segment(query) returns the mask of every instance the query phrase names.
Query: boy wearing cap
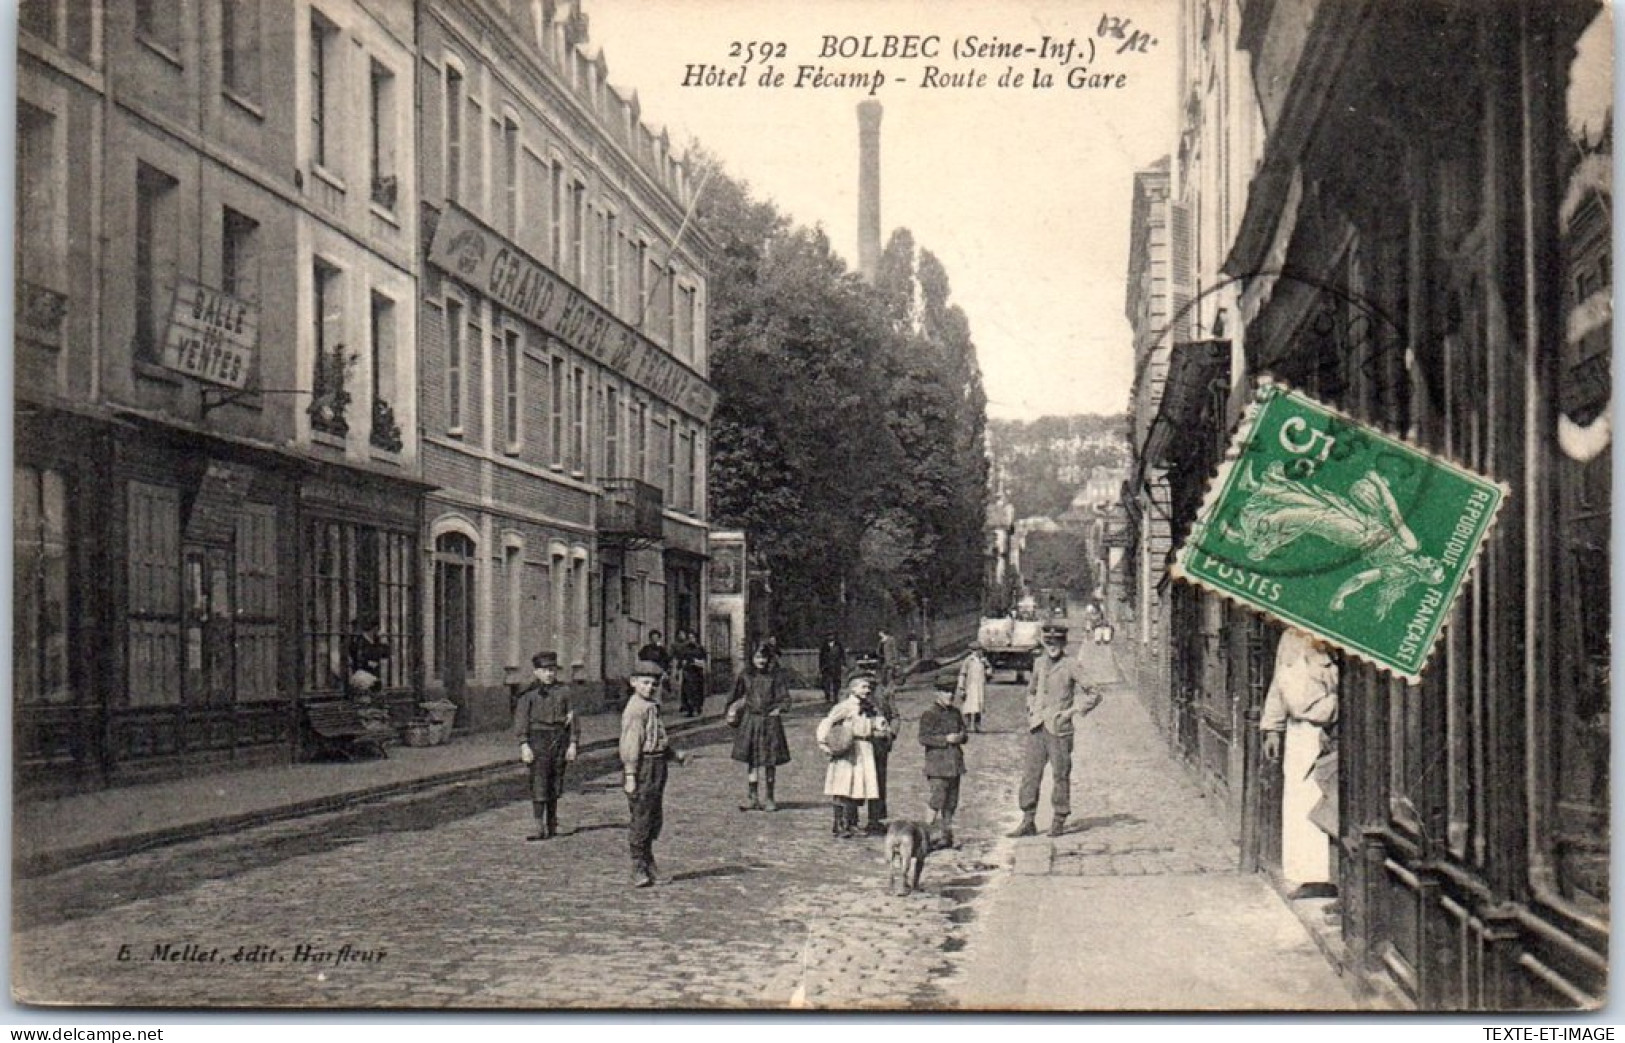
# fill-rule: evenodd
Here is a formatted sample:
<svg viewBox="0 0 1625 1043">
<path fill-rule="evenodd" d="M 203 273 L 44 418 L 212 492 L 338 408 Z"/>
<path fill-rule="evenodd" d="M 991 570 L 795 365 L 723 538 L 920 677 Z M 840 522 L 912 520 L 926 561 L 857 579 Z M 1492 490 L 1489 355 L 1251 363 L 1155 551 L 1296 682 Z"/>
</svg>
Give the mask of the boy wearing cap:
<svg viewBox="0 0 1625 1043">
<path fill-rule="evenodd" d="M 513 731 L 520 744 L 521 761 L 529 768 L 531 797 L 537 832 L 526 837 L 526 841 L 542 841 L 558 835 L 557 802 L 562 794 L 566 765 L 576 758 L 579 724 L 566 691 L 556 686 L 557 656 L 551 652 L 540 652 L 533 656 L 533 680 L 519 695 L 515 706 Z"/>
<path fill-rule="evenodd" d="M 955 706 L 958 685 L 956 676 L 944 676 L 935 682 L 935 705 L 924 711 L 919 720 L 918 734 L 925 751 L 924 769 L 930 791 L 928 802 L 931 815 L 926 824 L 929 832 L 941 820 L 941 833 L 934 846 L 954 848 L 953 821 L 958 805 L 961 778 L 965 770 L 962 748 L 967 738 L 963 713 Z"/>
<path fill-rule="evenodd" d="M 623 789 L 628 798 L 630 815 L 629 846 L 633 865 L 632 885 L 639 888 L 653 886 L 657 869 L 651 845 L 659 837 L 663 824 L 663 795 L 667 779 L 667 764 L 671 759 L 683 764 L 686 755 L 671 748 L 660 714 L 658 683 L 664 672 L 659 663 L 641 659 L 635 666 L 630 679 L 632 694 L 623 712 L 619 748 L 623 769 Z"/>
<path fill-rule="evenodd" d="M 1065 656 L 1068 628 L 1059 624 L 1046 624 L 1042 630 L 1044 654 L 1035 661 L 1027 695 L 1027 732 L 1024 740 L 1023 769 L 1018 798 L 1023 818 L 1010 837 L 1036 836 L 1036 812 L 1045 764 L 1051 769 L 1053 786 L 1052 799 L 1053 816 L 1049 836 L 1062 836 L 1070 808 L 1070 773 L 1075 719 L 1086 715 L 1097 707 L 1101 697 L 1093 684 L 1086 680 L 1077 661 Z"/>
</svg>

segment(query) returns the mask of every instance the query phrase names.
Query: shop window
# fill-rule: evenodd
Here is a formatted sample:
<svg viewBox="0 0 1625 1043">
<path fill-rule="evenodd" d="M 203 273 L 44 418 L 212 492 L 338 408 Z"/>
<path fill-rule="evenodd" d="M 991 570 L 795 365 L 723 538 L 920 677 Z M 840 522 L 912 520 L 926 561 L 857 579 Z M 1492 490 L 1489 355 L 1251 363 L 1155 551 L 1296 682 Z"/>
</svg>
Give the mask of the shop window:
<svg viewBox="0 0 1625 1043">
<path fill-rule="evenodd" d="M 382 688 L 405 688 L 414 676 L 416 642 L 412 608 L 415 604 L 416 540 L 410 535 L 361 524 L 316 517 L 305 521 L 303 558 L 305 602 L 305 630 L 302 656 L 304 689 L 308 691 L 340 691 L 350 671 L 348 646 L 366 622 L 376 622 L 380 639 L 391 650 L 383 665 Z"/>
<path fill-rule="evenodd" d="M 236 653 L 236 697 L 238 701 L 269 700 L 278 694 L 278 638 L 280 627 L 276 539 L 278 514 L 273 506 L 249 504 L 239 509 L 235 530 L 236 608 L 234 641 Z"/>
<path fill-rule="evenodd" d="M 70 630 L 67 481 L 61 472 L 19 465 L 14 470 L 13 499 L 14 503 L 13 664 L 14 701 L 18 706 L 69 703 L 73 696 L 69 657 Z"/>
</svg>

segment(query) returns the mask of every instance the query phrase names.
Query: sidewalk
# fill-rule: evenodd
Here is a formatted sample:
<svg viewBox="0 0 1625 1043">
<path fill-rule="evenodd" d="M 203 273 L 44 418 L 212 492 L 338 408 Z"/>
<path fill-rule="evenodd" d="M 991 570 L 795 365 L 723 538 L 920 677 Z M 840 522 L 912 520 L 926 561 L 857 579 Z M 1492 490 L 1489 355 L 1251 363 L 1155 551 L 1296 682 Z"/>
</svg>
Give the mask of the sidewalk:
<svg viewBox="0 0 1625 1043">
<path fill-rule="evenodd" d="M 170 781 L 134 785 L 12 805 L 13 872 L 30 876 L 92 861 L 118 857 L 141 849 L 328 811 L 382 798 L 521 769 L 516 744 L 506 730 L 455 737 L 445 745 L 428 747 L 390 746 L 388 757 L 351 762 L 308 762 L 215 773 Z M 603 712 L 583 716 L 578 758 L 613 755 L 619 739 L 619 713 Z M 720 722 L 724 699 L 713 695 L 702 717 L 667 716 L 668 731 L 675 737 Z M 798 705 L 820 698 L 815 693 L 798 692 Z"/>
<path fill-rule="evenodd" d="M 1235 846 L 1182 765 L 1174 760 L 1131 686 L 1115 685 L 1077 731 L 1072 785 L 1073 813 L 1063 836 L 1011 840 L 1013 872 L 990 893 L 958 989 L 968 1005 L 1019 1009 L 1151 1011 L 1246 1010 L 1358 1010 L 1371 1008 L 1327 960 L 1304 925 L 1263 875 L 1238 871 Z M 1098 669 L 1108 671 L 1111 649 L 1085 645 L 1079 658 L 1099 657 Z M 1037 814 L 1041 831 L 1050 823 L 1050 792 L 1047 779 Z"/>
<path fill-rule="evenodd" d="M 91 861 L 114 858 L 146 848 L 339 809 L 365 802 L 520 770 L 516 744 L 505 730 L 456 736 L 448 744 L 429 747 L 390 746 L 389 757 L 351 762 L 306 762 L 210 773 L 190 778 L 120 787 L 12 805 L 13 873 L 36 875 Z M 613 756 L 619 737 L 619 713 L 603 712 L 583 715 L 578 757 Z M 698 718 L 684 718 L 668 705 L 665 715 L 668 730 L 674 737 L 721 722 L 727 697 L 716 693 L 707 699 L 706 712 Z M 797 708 L 823 705 L 821 693 L 808 687 L 791 691 Z"/>
</svg>

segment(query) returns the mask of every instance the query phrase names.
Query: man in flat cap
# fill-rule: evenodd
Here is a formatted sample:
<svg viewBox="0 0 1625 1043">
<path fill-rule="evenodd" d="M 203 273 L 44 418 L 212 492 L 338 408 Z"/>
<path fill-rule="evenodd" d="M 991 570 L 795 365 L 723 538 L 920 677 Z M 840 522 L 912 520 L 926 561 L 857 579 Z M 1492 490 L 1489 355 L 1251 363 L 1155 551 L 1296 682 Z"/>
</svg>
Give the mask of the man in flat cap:
<svg viewBox="0 0 1625 1043">
<path fill-rule="evenodd" d="M 527 837 L 527 841 L 543 841 L 558 835 L 557 802 L 562 794 L 566 765 L 575 759 L 579 734 L 579 724 L 566 691 L 556 685 L 558 659 L 554 652 L 540 652 L 532 657 L 533 679 L 520 693 L 515 706 L 513 731 L 520 744 L 521 761 L 529 767 L 531 796 L 537 832 Z"/>
<path fill-rule="evenodd" d="M 623 788 L 630 804 L 629 845 L 632 863 L 632 886 L 651 887 L 656 881 L 656 866 L 652 846 L 663 828 L 663 797 L 667 779 L 668 761 L 685 762 L 685 755 L 672 748 L 660 715 L 659 684 L 665 672 L 660 663 L 639 659 L 630 676 L 631 696 L 623 712 L 619 749 L 624 771 Z"/>
<path fill-rule="evenodd" d="M 1068 628 L 1055 622 L 1042 627 L 1043 654 L 1036 659 L 1027 693 L 1027 732 L 1024 740 L 1023 769 L 1019 792 L 1022 820 L 1010 837 L 1036 836 L 1036 813 L 1045 764 L 1051 769 L 1053 817 L 1048 835 L 1055 837 L 1062 835 L 1070 809 L 1070 776 L 1075 719 L 1086 715 L 1098 706 L 1101 697 L 1095 685 L 1086 680 L 1076 660 L 1066 656 Z"/>
</svg>

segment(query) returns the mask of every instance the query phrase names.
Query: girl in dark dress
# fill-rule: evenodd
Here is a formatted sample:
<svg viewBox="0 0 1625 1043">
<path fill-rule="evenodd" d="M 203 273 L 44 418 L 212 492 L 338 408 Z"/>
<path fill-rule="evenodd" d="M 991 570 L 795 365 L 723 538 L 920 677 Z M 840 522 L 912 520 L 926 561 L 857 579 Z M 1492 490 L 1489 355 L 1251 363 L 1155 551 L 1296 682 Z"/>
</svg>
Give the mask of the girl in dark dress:
<svg viewBox="0 0 1625 1043">
<path fill-rule="evenodd" d="M 775 790 L 776 767 L 791 760 L 782 720 L 782 712 L 790 706 L 788 685 L 765 649 L 758 649 L 753 655 L 751 664 L 735 683 L 730 702 L 744 701 L 731 758 L 747 765 L 748 799 L 739 809 L 776 811 Z"/>
</svg>

